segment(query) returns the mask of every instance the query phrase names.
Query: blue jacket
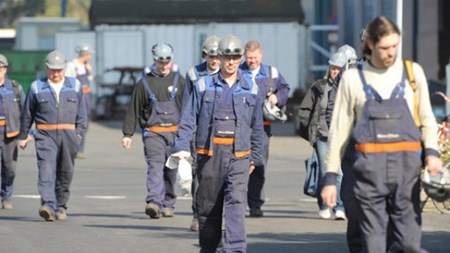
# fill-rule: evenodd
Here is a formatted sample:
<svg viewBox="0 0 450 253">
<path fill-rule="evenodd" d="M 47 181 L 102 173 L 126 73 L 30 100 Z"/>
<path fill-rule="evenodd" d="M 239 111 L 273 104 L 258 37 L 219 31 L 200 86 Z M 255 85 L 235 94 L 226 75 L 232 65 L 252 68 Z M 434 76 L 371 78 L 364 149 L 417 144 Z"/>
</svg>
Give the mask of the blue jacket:
<svg viewBox="0 0 450 253">
<path fill-rule="evenodd" d="M 227 84 L 223 80 L 220 72 L 218 75 L 206 76 L 198 80 L 194 83 L 193 90 L 183 111 L 173 150 L 174 153 L 180 151 L 189 151 L 192 138 L 194 133 L 196 133 L 196 146 L 198 154 L 207 154 L 213 150 L 212 135 L 213 111 L 218 105 L 222 92 L 222 86 Z M 251 159 L 256 166 L 263 164 L 264 135 L 262 116 L 262 105 L 263 101 L 260 95 L 258 95 L 258 87 L 254 85 L 248 77 L 239 73 L 238 79 L 234 85 L 238 85 L 233 92 L 233 107 L 236 117 L 236 123 L 234 149 L 236 157 L 248 156 L 251 152 Z"/>
<path fill-rule="evenodd" d="M 1 93 L 1 98 L 3 111 L 6 122 L 6 137 L 10 138 L 18 136 L 20 128 L 20 121 L 21 113 L 25 100 L 25 96 L 21 86 L 13 81 L 8 79 L 5 79 L 4 87 Z"/>
<path fill-rule="evenodd" d="M 183 108 L 185 103 L 189 100 L 189 97 L 193 90 L 194 84 L 197 80 L 205 76 L 209 75 L 208 71 L 207 70 L 207 63 L 206 61 L 204 62 L 199 64 L 195 66 L 190 68 L 186 74 L 186 76 L 185 81 L 186 79 L 185 87 L 183 93 L 183 104 L 182 108 Z M 217 75 L 218 72 L 213 74 L 213 75 Z"/>
<path fill-rule="evenodd" d="M 59 102 L 57 102 L 52 89 L 46 78 L 39 79 L 32 83 L 27 95 L 21 120 L 21 129 L 19 139 L 23 140 L 27 138 L 29 130 L 32 124 L 36 122 L 36 128 L 40 132 L 54 133 L 58 131 L 46 131 L 45 129 L 51 129 L 59 126 L 64 130 L 71 130 L 69 126 L 73 125 L 77 135 L 82 135 L 86 129 L 87 125 L 87 113 L 82 94 L 81 86 L 79 81 L 70 77 L 65 77 L 64 83 L 59 95 Z M 43 126 L 41 131 L 39 126 Z"/>
<path fill-rule="evenodd" d="M 289 89 L 290 91 L 289 85 L 281 74 L 275 67 L 263 64 L 262 63 L 259 72 L 255 77 L 255 81 L 259 87 L 261 96 L 265 99 L 270 90 L 270 75 L 269 68 L 271 69 L 272 75 L 272 91 L 277 97 L 278 101 L 277 106 L 281 108 L 285 105 L 288 99 L 289 93 Z M 247 74 L 251 74 L 251 71 L 246 63 L 240 64 L 240 69 Z"/>
</svg>

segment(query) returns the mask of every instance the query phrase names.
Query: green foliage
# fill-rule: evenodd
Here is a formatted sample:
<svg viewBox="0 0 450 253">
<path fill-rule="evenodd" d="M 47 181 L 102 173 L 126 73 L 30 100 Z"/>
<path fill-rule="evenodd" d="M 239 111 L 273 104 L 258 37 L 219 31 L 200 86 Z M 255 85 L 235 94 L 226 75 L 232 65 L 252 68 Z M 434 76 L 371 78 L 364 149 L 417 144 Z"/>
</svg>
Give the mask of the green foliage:
<svg viewBox="0 0 450 253">
<path fill-rule="evenodd" d="M 443 165 L 444 165 L 450 162 L 450 139 L 447 139 L 443 141 L 443 142 L 440 146 L 441 158 Z"/>
<path fill-rule="evenodd" d="M 0 28 L 9 28 L 14 27 L 15 21 L 20 17 L 32 17 L 40 14 L 44 12 L 45 6 L 45 0 L 0 0 L 0 18 Z"/>
<path fill-rule="evenodd" d="M 13 28 L 17 19 L 21 17 L 61 17 L 61 0 L 0 0 L 0 24 L 0 28 Z M 83 24 L 88 25 L 89 21 L 89 8 L 91 4 L 91 0 L 67 0 L 66 13 L 66 17 L 77 18 L 81 20 Z"/>
</svg>

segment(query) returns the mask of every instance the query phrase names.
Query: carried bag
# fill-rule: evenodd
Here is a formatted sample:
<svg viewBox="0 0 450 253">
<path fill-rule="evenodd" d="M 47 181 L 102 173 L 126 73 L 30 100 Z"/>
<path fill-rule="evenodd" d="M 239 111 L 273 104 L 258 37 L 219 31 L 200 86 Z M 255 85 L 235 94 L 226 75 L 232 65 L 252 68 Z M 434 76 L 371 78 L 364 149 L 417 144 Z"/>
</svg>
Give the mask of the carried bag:
<svg viewBox="0 0 450 253">
<path fill-rule="evenodd" d="M 313 151 L 312 156 L 305 160 L 306 175 L 303 190 L 304 194 L 312 197 L 316 197 L 317 196 L 317 192 L 320 174 L 319 162 L 318 159 L 317 154 L 315 149 L 313 149 Z"/>
</svg>

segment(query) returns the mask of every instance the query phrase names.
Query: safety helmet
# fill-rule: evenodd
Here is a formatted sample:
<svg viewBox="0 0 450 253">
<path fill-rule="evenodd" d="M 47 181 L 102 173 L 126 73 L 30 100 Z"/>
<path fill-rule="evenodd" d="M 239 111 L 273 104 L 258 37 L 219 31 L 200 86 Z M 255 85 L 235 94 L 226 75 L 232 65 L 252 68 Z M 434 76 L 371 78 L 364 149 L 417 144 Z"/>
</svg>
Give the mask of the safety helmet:
<svg viewBox="0 0 450 253">
<path fill-rule="evenodd" d="M 330 64 L 328 65 L 336 66 L 341 68 L 344 67 L 347 62 L 347 58 L 344 53 L 340 52 L 335 52 L 337 53 L 332 54 L 328 62 Z"/>
<path fill-rule="evenodd" d="M 168 62 L 172 60 L 173 56 L 173 49 L 171 45 L 167 43 L 159 43 L 152 46 L 152 54 L 154 61 L 161 61 Z"/>
<path fill-rule="evenodd" d="M 233 35 L 228 35 L 219 41 L 218 52 L 221 55 L 243 55 L 244 49 L 241 40 L 237 37 Z"/>
<path fill-rule="evenodd" d="M 0 67 L 7 67 L 8 65 L 8 61 L 6 57 L 2 54 L 0 54 Z"/>
<path fill-rule="evenodd" d="M 212 35 L 214 36 L 209 36 L 204 42 L 202 48 L 203 53 L 207 54 L 205 55 L 217 56 L 218 54 L 218 50 L 220 38 L 216 36 Z"/>
<path fill-rule="evenodd" d="M 357 59 L 357 55 L 355 49 L 352 47 L 346 44 L 338 48 L 337 52 L 341 52 L 344 53 L 344 54 L 347 59 L 347 61 L 351 60 L 355 60 Z"/>
<path fill-rule="evenodd" d="M 89 44 L 85 43 L 83 43 L 79 45 L 75 48 L 75 52 L 79 55 L 82 55 L 88 53 L 93 54 L 94 52 L 94 51 Z"/>
<path fill-rule="evenodd" d="M 449 173 L 448 168 L 449 163 L 448 165 L 441 170 L 436 176 L 431 176 L 427 170 L 425 170 L 421 177 L 422 181 L 422 185 L 427 195 L 434 200 L 438 202 L 443 202 L 450 199 L 450 177 Z"/>
<path fill-rule="evenodd" d="M 281 109 L 275 105 L 273 105 L 267 98 L 264 102 L 263 111 L 264 118 L 269 121 L 283 121 L 283 122 L 287 120 L 287 115 L 283 112 L 285 111 Z"/>
</svg>

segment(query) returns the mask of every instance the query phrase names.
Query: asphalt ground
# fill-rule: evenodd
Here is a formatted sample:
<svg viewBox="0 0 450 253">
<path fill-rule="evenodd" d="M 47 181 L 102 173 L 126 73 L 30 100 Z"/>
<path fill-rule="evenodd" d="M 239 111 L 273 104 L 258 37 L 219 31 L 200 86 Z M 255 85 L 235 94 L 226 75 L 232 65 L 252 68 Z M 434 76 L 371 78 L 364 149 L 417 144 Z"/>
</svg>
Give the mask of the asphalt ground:
<svg viewBox="0 0 450 253">
<path fill-rule="evenodd" d="M 35 152 L 33 142 L 25 151 L 20 151 L 13 200 L 14 210 L 0 210 L 0 252 L 34 252 L 39 253 L 66 252 L 93 252 L 146 252 L 159 253 L 198 252 L 198 235 L 188 229 L 192 218 L 190 198 L 178 198 L 175 217 L 151 220 L 144 213 L 146 190 L 146 167 L 140 135 L 135 135 L 132 149 L 124 150 L 121 146 L 121 122 L 100 122 L 91 124 L 88 134 L 86 159 L 77 159 L 74 179 L 71 189 L 67 221 L 45 222 L 37 215 L 40 203 L 37 187 L 37 170 Z M 274 124 L 274 135 L 271 140 L 270 157 L 266 183 L 266 203 L 263 207 L 264 218 L 247 218 L 246 222 L 248 241 L 248 252 L 268 253 L 289 252 L 312 252 L 316 253 L 335 252 L 348 252 L 345 240 L 346 221 L 320 220 L 317 214 L 318 209 L 314 199 L 303 195 L 302 188 L 305 174 L 304 161 L 311 153 L 311 148 L 308 143 L 294 135 L 292 124 Z M 423 214 L 423 246 L 432 253 L 450 253 L 450 215 L 440 214 L 432 205 L 428 205 Z"/>
</svg>

